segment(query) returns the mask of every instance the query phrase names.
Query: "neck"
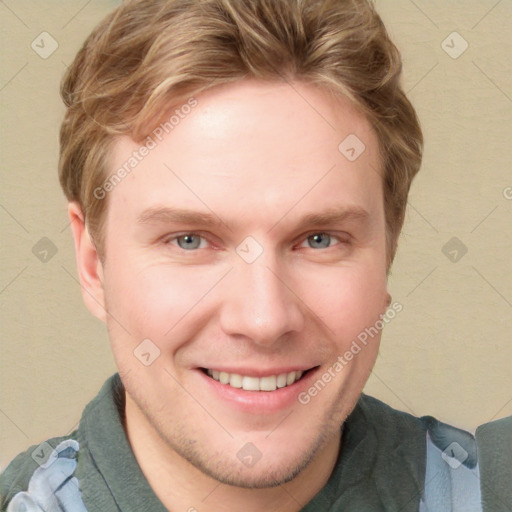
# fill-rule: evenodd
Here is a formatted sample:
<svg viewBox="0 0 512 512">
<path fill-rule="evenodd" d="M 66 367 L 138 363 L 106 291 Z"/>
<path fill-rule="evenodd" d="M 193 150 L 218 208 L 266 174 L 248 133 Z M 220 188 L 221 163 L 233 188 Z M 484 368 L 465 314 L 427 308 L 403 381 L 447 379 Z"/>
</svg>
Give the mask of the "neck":
<svg viewBox="0 0 512 512">
<path fill-rule="evenodd" d="M 189 512 L 259 512 L 263 510 L 271 510 L 277 512 L 299 512 L 322 488 L 327 482 L 335 466 L 340 446 L 341 435 L 336 435 L 321 448 L 308 466 L 292 480 L 276 487 L 259 489 L 248 489 L 224 484 L 203 473 L 173 450 L 160 436 L 150 424 L 137 406 L 127 394 L 126 399 L 126 433 L 136 459 L 149 484 L 164 506 L 169 510 L 181 510 Z"/>
</svg>

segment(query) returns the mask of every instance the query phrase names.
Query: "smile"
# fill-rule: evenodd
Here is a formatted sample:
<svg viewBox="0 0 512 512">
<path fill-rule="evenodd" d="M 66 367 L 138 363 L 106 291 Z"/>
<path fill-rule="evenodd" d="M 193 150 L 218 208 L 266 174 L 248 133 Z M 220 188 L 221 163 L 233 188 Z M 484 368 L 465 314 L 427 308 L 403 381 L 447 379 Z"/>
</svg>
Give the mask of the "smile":
<svg viewBox="0 0 512 512">
<path fill-rule="evenodd" d="M 247 391 L 265 391 L 270 392 L 280 388 L 284 388 L 291 385 L 300 380 L 305 372 L 301 371 L 293 371 L 277 375 L 273 375 L 262 377 L 243 375 L 216 370 L 206 369 L 205 372 L 208 376 L 217 381 L 230 387 Z"/>
</svg>

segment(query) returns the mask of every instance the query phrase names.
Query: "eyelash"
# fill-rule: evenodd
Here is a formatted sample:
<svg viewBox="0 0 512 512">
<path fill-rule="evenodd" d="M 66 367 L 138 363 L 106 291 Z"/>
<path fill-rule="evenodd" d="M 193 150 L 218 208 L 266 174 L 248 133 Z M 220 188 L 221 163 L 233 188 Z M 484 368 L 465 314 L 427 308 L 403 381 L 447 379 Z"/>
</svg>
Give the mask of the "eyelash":
<svg viewBox="0 0 512 512">
<path fill-rule="evenodd" d="M 298 243 L 293 245 L 294 247 L 317 250 L 322 249 L 329 249 L 339 244 L 348 245 L 350 242 L 349 235 L 344 233 L 344 236 L 326 231 L 314 231 L 301 236 Z M 164 239 L 164 244 L 171 244 L 182 250 L 184 252 L 196 252 L 200 249 L 204 249 L 206 247 L 200 247 L 190 250 L 184 249 L 178 245 L 177 239 L 185 236 L 198 237 L 201 239 L 201 243 L 205 242 L 216 247 L 205 235 L 200 233 L 191 231 L 192 232 L 184 232 L 176 234 L 171 237 Z M 302 244 L 307 243 L 308 239 L 316 235 L 320 235 L 327 236 L 337 241 L 336 243 L 329 245 L 329 247 L 315 249 L 311 247 L 302 247 Z"/>
<path fill-rule="evenodd" d="M 332 244 L 327 247 L 322 249 L 329 249 L 339 244 L 347 244 L 349 240 L 345 240 L 338 234 L 331 233 L 327 231 L 320 231 L 316 232 L 312 232 L 300 239 L 302 240 L 301 245 L 308 242 L 308 240 L 316 235 L 328 236 L 332 240 L 332 239 L 337 240 L 337 243 Z M 304 247 L 307 248 L 314 249 L 311 247 Z"/>
<path fill-rule="evenodd" d="M 203 249 L 205 247 L 200 247 L 196 249 L 192 250 L 188 250 L 181 248 L 178 244 L 177 239 L 188 236 L 197 237 L 209 244 L 212 245 L 211 241 L 209 241 L 207 237 L 200 233 L 194 232 L 184 232 L 172 236 L 163 240 L 165 244 L 170 244 L 174 245 L 179 249 L 180 249 L 184 252 L 193 252 L 199 249 Z"/>
</svg>

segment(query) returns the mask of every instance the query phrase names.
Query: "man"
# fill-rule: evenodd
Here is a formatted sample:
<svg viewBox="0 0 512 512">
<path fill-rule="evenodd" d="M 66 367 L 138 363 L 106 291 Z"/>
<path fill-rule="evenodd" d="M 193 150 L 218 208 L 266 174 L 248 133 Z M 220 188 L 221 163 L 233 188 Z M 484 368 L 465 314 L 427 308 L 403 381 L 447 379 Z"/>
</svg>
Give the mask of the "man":
<svg viewBox="0 0 512 512">
<path fill-rule="evenodd" d="M 371 4 L 362 0 L 261 0 L 246 2 L 234 0 L 137 0 L 125 2 L 98 26 L 81 49 L 63 82 L 62 94 L 67 110 L 61 131 L 60 180 L 67 197 L 83 297 L 90 311 L 106 323 L 119 374 L 109 379 L 96 399 L 86 407 L 78 431 L 18 456 L 2 475 L 2 510 L 203 511 L 480 510 L 480 490 L 475 439 L 430 417 L 418 419 L 361 394 L 376 359 L 382 327 L 400 308 L 387 293 L 387 275 L 395 253 L 411 182 L 420 167 L 422 138 L 415 112 L 399 86 L 401 60 Z"/>
</svg>

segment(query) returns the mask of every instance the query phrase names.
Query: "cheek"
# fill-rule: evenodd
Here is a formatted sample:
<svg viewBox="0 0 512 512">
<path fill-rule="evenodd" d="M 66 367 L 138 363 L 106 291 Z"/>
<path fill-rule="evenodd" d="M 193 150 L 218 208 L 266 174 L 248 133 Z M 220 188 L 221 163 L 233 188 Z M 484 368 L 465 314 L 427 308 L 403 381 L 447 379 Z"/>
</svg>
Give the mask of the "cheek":
<svg viewBox="0 0 512 512">
<path fill-rule="evenodd" d="M 115 324 L 114 318 L 127 329 L 132 338 L 139 339 L 150 338 L 159 343 L 168 342 L 173 329 L 190 313 L 196 309 L 208 292 L 218 280 L 222 269 L 211 269 L 198 271 L 197 267 L 180 267 L 167 264 L 139 265 L 135 264 L 119 266 L 114 271 L 106 275 L 105 287 L 108 309 L 112 316 L 111 323 Z M 126 338 L 126 331 L 122 336 Z"/>
<path fill-rule="evenodd" d="M 302 293 L 305 303 L 322 321 L 328 328 L 327 333 L 344 346 L 359 335 L 366 328 L 374 324 L 386 310 L 387 285 L 385 266 L 354 266 L 348 267 L 317 269 L 309 274 L 303 272 Z"/>
</svg>

